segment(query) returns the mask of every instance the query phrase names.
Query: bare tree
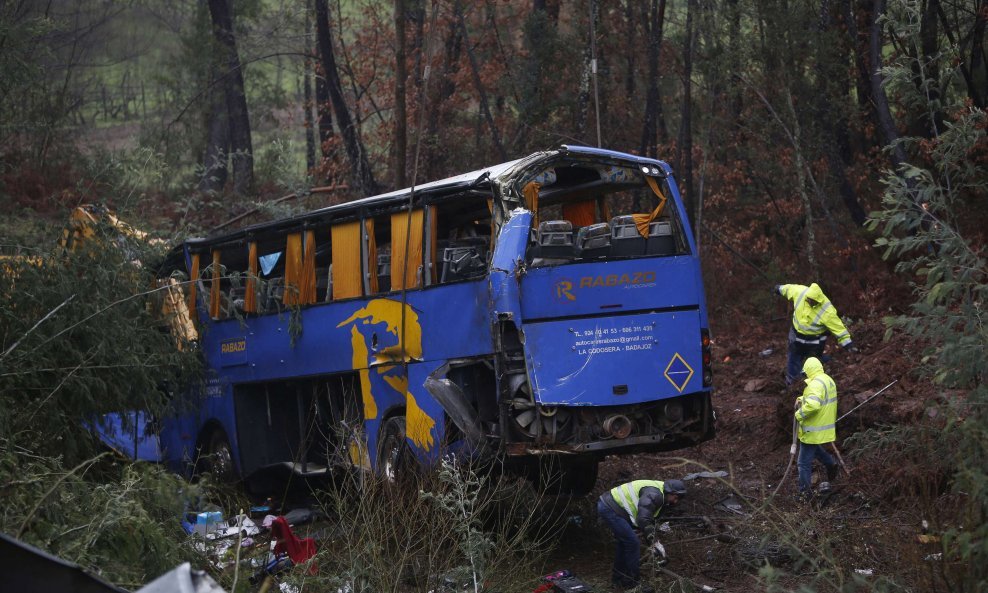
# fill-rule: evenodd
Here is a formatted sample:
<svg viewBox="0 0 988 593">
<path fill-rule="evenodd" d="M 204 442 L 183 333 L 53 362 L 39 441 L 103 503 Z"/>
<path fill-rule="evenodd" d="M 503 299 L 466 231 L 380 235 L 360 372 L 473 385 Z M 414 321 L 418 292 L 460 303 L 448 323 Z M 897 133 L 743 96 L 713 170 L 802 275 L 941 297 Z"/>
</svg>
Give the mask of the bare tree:
<svg viewBox="0 0 988 593">
<path fill-rule="evenodd" d="M 326 0 L 315 0 L 316 22 L 318 45 L 328 92 L 330 99 L 343 140 L 344 147 L 351 167 L 351 176 L 354 190 L 361 195 L 367 196 L 378 194 L 378 186 L 374 178 L 366 151 L 360 138 L 356 123 L 353 119 L 344 97 L 335 58 L 330 23 L 330 15 Z"/>
<path fill-rule="evenodd" d="M 406 107 L 406 56 L 405 23 L 406 17 L 404 0 L 394 0 L 395 44 L 395 117 L 394 162 L 394 183 L 397 188 L 404 188 L 406 183 L 407 118 Z"/>
<path fill-rule="evenodd" d="M 640 150 L 641 154 L 655 158 L 657 154 L 657 142 L 667 142 L 667 131 L 662 110 L 662 105 L 659 84 L 659 71 L 660 51 L 663 33 L 666 0 L 652 0 L 648 15 L 647 25 L 648 31 L 648 49 L 647 58 L 648 80 L 648 88 L 646 97 L 645 116 Z"/>
<path fill-rule="evenodd" d="M 496 150 L 501 161 L 507 161 L 507 155 L 501 141 L 499 133 L 490 110 L 486 92 L 479 74 L 479 68 L 476 57 L 470 46 L 462 6 L 459 0 L 454 3 L 457 20 L 467 53 L 471 70 L 472 77 L 478 96 L 482 113 L 487 124 Z"/>
<path fill-rule="evenodd" d="M 209 146 L 206 150 L 206 171 L 215 165 L 217 173 L 220 168 L 219 163 L 229 155 L 233 170 L 233 190 L 238 193 L 245 193 L 251 190 L 254 184 L 254 156 L 251 144 L 250 121 L 247 111 L 247 97 L 244 91 L 244 77 L 237 51 L 237 41 L 233 31 L 233 8 L 228 0 L 209 0 L 209 17 L 212 22 L 213 36 L 220 51 L 220 68 L 224 70 L 216 80 L 217 87 L 222 88 L 225 101 L 225 110 L 219 108 L 220 97 L 214 93 L 209 126 Z M 223 117 L 226 121 L 226 139 L 223 143 L 223 123 L 215 120 Z M 205 182 L 206 186 L 213 190 L 211 183 Z"/>
<path fill-rule="evenodd" d="M 685 190 L 683 198 L 685 208 L 691 223 L 695 222 L 695 214 L 693 206 L 694 194 L 693 190 L 692 133 L 691 107 L 692 97 L 692 70 L 696 36 L 694 24 L 694 15 L 696 8 L 696 0 L 688 0 L 687 7 L 686 32 L 683 50 L 683 95 L 681 113 L 681 124 L 679 138 L 679 162 L 680 176 Z"/>
</svg>

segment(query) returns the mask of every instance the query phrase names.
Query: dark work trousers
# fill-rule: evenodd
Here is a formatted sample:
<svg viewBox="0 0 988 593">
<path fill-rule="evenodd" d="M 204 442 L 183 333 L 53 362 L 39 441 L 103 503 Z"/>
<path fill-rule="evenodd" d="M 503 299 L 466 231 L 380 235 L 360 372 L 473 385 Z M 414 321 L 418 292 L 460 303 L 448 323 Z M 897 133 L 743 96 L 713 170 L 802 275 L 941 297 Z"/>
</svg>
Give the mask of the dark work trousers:
<svg viewBox="0 0 988 593">
<path fill-rule="evenodd" d="M 640 548 L 639 540 L 629 521 L 616 512 L 600 498 L 597 505 L 598 517 L 611 528 L 616 542 L 615 558 L 611 578 L 612 584 L 623 587 L 632 587 L 638 585 L 640 578 L 639 562 Z M 610 496 L 606 492 L 604 496 Z"/>
<path fill-rule="evenodd" d="M 815 458 L 826 466 L 830 472 L 835 465 L 833 457 L 825 450 L 823 444 L 809 444 L 801 442 L 797 461 L 799 490 L 801 494 L 809 493 L 811 487 L 812 465 Z"/>
<path fill-rule="evenodd" d="M 808 343 L 798 341 L 806 337 L 800 338 L 795 331 L 794 328 L 790 328 L 788 339 L 788 352 L 786 374 L 786 384 L 789 385 L 802 373 L 802 367 L 806 359 L 810 357 L 815 357 L 826 363 L 823 353 L 826 340 L 826 335 L 820 335 L 818 343 Z"/>
</svg>

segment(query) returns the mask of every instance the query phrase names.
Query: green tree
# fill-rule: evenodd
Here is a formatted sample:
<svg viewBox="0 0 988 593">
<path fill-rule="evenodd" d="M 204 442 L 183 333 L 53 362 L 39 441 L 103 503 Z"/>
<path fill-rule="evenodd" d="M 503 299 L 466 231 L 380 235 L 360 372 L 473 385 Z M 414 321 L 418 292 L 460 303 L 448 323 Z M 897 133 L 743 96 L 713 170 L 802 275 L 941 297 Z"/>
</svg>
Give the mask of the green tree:
<svg viewBox="0 0 988 593">
<path fill-rule="evenodd" d="M 984 201 L 988 189 L 988 164 L 984 159 L 986 112 L 957 99 L 958 78 L 956 46 L 934 56 L 922 51 L 923 6 L 917 0 L 891 5 L 883 25 L 910 48 L 896 55 L 882 71 L 888 93 L 903 106 L 902 118 L 922 118 L 932 123 L 932 142 L 915 136 L 900 139 L 910 161 L 884 175 L 885 190 L 880 211 L 872 213 L 869 227 L 882 235 L 875 241 L 887 258 L 897 258 L 896 271 L 912 276 L 916 299 L 909 314 L 886 319 L 888 332 L 901 331 L 927 344 L 921 367 L 940 396 L 947 421 L 937 431 L 923 425 L 890 429 L 870 434 L 874 446 L 886 447 L 903 440 L 930 443 L 929 460 L 933 468 L 947 468 L 958 514 L 945 526 L 943 576 L 952 591 L 985 591 L 988 587 L 988 384 L 988 328 L 985 324 L 985 305 L 988 300 L 988 263 L 977 243 L 978 229 L 967 228 L 965 215 Z M 937 122 L 940 112 L 944 115 L 942 128 Z"/>
</svg>

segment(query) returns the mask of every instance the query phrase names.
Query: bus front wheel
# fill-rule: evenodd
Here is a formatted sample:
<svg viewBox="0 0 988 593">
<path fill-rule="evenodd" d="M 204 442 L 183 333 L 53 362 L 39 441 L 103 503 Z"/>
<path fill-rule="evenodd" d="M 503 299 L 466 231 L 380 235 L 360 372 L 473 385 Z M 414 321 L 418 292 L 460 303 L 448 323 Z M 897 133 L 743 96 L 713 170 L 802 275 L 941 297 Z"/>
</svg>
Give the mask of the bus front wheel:
<svg viewBox="0 0 988 593">
<path fill-rule="evenodd" d="M 234 467 L 232 448 L 224 432 L 220 429 L 214 429 L 206 439 L 203 453 L 203 470 L 209 472 L 218 483 L 225 484 L 234 483 L 237 479 L 236 471 Z"/>
</svg>

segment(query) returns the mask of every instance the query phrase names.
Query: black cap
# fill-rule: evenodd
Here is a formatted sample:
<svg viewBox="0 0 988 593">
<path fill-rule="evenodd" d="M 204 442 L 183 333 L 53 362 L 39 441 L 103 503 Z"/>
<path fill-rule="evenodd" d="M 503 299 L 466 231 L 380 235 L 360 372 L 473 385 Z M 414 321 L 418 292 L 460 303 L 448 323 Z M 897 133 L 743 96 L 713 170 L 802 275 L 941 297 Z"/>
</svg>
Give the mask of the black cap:
<svg viewBox="0 0 988 593">
<path fill-rule="evenodd" d="M 685 484 L 680 480 L 676 479 L 672 479 L 664 482 L 664 489 L 665 493 L 669 493 L 676 494 L 680 496 L 684 496 L 688 493 Z"/>
</svg>

